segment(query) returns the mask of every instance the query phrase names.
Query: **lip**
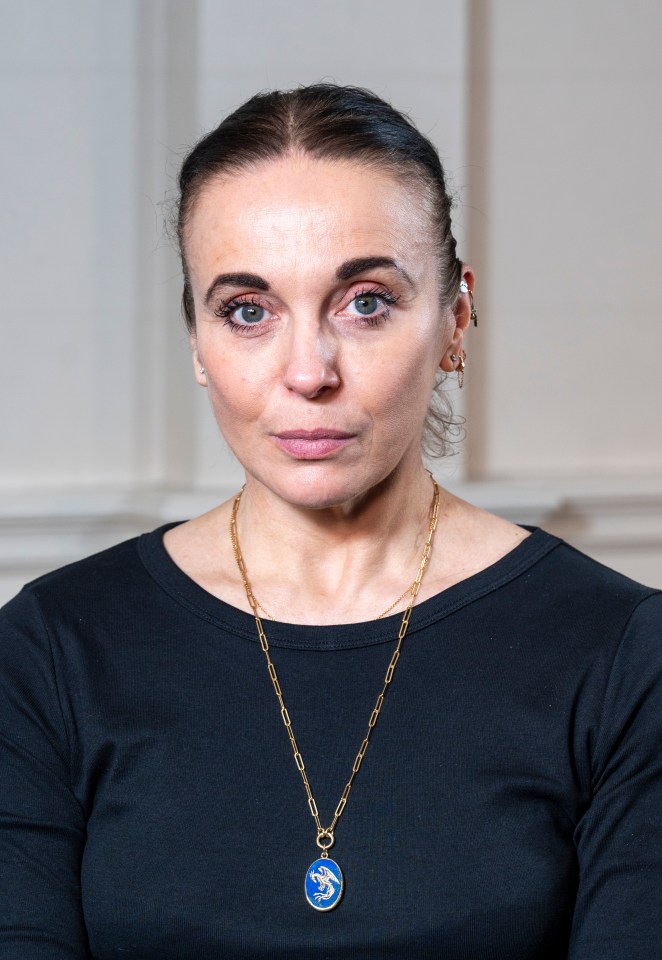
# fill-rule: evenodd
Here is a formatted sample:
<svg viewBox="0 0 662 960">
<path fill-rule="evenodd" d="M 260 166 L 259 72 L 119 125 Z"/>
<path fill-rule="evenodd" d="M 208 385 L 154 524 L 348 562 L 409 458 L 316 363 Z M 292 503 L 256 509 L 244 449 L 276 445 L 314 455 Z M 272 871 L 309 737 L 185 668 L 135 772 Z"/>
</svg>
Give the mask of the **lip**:
<svg viewBox="0 0 662 960">
<path fill-rule="evenodd" d="M 345 447 L 355 439 L 355 434 L 327 428 L 317 428 L 312 430 L 299 429 L 283 431 L 272 435 L 277 446 L 294 458 L 302 460 L 311 459 L 321 459 Z"/>
<path fill-rule="evenodd" d="M 326 428 L 317 428 L 312 430 L 308 430 L 300 429 L 277 432 L 274 436 L 280 439 L 288 440 L 293 439 L 309 440 L 330 439 L 348 439 L 355 435 L 342 431 Z"/>
</svg>

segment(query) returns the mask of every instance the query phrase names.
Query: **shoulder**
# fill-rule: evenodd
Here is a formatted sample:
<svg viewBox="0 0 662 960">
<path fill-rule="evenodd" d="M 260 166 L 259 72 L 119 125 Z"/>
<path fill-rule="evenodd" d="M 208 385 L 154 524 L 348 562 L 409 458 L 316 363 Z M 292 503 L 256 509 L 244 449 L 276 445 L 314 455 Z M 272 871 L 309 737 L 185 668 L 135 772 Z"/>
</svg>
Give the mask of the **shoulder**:
<svg viewBox="0 0 662 960">
<path fill-rule="evenodd" d="M 491 621 L 506 624 L 510 630 L 524 631 L 545 648 L 551 641 L 564 649 L 578 648 L 588 653 L 597 649 L 608 655 L 618 641 L 637 605 L 660 592 L 636 582 L 591 558 L 559 538 L 540 529 L 522 527 L 477 507 L 446 491 L 429 578 L 426 584 L 428 596 L 442 595 L 450 587 L 481 601 L 481 610 Z"/>
<path fill-rule="evenodd" d="M 565 542 L 541 530 L 535 530 L 525 545 L 541 545 L 530 566 L 524 567 L 505 598 L 514 608 L 516 617 L 528 625 L 527 629 L 541 655 L 554 659 L 557 655 L 570 675 L 574 667 L 596 669 L 605 682 L 614 666 L 650 675 L 662 662 L 662 591 L 642 584 L 606 566 Z"/>
<path fill-rule="evenodd" d="M 42 575 L 26 585 L 24 590 L 42 595 L 63 591 L 68 592 L 85 589 L 98 582 L 123 580 L 128 572 L 139 562 L 138 546 L 142 535 L 127 540 Z"/>
<path fill-rule="evenodd" d="M 633 618 L 633 626 L 638 628 L 645 610 L 647 623 L 658 623 L 657 631 L 662 640 L 662 591 L 637 582 L 597 561 L 559 538 L 540 529 L 520 527 L 459 501 L 456 515 L 463 522 L 451 529 L 451 554 L 458 558 L 465 554 L 478 572 L 478 578 L 469 582 L 485 586 L 484 599 L 493 615 L 518 628 L 528 624 L 542 643 L 552 636 L 562 649 L 599 650 L 608 656 L 620 641 Z M 643 604 L 642 611 L 636 615 L 637 608 Z"/>
<path fill-rule="evenodd" d="M 454 498 L 456 508 L 461 519 L 461 526 L 455 522 L 451 528 L 451 548 L 455 547 L 457 553 L 475 557 L 476 568 L 484 568 L 502 558 L 519 559 L 521 555 L 532 560 L 531 579 L 539 590 L 541 586 L 534 575 L 534 565 L 538 565 L 545 583 L 543 594 L 551 594 L 559 601 L 582 602 L 588 606 L 593 605 L 598 596 L 602 598 L 610 596 L 617 600 L 635 603 L 647 596 L 660 592 L 654 588 L 643 585 L 608 567 L 557 537 L 538 528 L 526 528 Z M 533 542 L 521 550 L 517 549 L 534 533 Z"/>
<path fill-rule="evenodd" d="M 121 598 L 124 603 L 135 591 L 143 591 L 149 575 L 142 558 L 143 546 L 152 541 L 160 541 L 169 524 L 148 533 L 127 540 L 47 573 L 26 584 L 15 598 L 5 605 L 0 612 L 0 622 L 28 617 L 36 617 L 40 614 L 63 613 L 107 605 L 110 600 Z"/>
<path fill-rule="evenodd" d="M 150 562 L 150 550 L 158 557 L 165 526 L 131 539 L 46 574 L 30 582 L 0 610 L 0 689 L 21 690 L 37 701 L 46 697 L 53 703 L 57 702 L 59 688 L 81 691 L 82 678 L 90 672 L 98 677 L 101 684 L 106 683 L 114 670 L 122 671 L 140 651 L 168 636 L 181 605 L 159 582 L 157 565 Z M 42 691 L 33 696 L 29 690 Z"/>
<path fill-rule="evenodd" d="M 550 534 L 544 534 L 555 547 L 546 558 L 545 574 L 549 579 L 548 591 L 554 593 L 558 602 L 593 609 L 600 607 L 607 610 L 616 607 L 632 609 L 648 598 L 662 598 L 662 590 L 640 583 L 594 559 L 568 543 Z"/>
</svg>

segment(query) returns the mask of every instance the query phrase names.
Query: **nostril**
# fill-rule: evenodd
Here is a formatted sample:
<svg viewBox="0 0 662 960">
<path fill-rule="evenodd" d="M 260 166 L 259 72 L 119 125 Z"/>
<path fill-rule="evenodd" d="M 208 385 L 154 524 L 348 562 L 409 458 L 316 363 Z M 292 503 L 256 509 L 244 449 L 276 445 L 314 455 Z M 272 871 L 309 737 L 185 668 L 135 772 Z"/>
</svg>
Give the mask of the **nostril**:
<svg viewBox="0 0 662 960">
<path fill-rule="evenodd" d="M 337 388 L 340 383 L 340 378 L 334 364 L 319 364 L 306 366 L 290 364 L 286 373 L 285 381 L 288 389 L 306 396 L 313 397 Z"/>
<path fill-rule="evenodd" d="M 288 388 L 292 391 L 300 394 L 309 398 L 314 398 L 332 391 L 338 387 L 340 378 L 324 376 L 319 378 L 295 378 L 287 383 Z"/>
</svg>

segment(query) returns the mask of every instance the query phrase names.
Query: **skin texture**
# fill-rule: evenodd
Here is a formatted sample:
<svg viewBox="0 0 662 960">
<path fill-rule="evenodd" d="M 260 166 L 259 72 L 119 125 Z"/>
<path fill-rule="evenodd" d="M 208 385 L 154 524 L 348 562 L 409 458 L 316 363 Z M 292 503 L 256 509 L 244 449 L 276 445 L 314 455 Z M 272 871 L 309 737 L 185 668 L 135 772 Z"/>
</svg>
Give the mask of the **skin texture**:
<svg viewBox="0 0 662 960">
<path fill-rule="evenodd" d="M 207 391 L 218 426 L 247 473 L 238 524 L 241 545 L 255 592 L 278 616 L 296 622 L 340 622 L 372 618 L 413 580 L 427 529 L 432 484 L 421 462 L 421 434 L 437 368 L 455 370 L 469 319 L 469 295 L 460 296 L 453 308 L 440 305 L 437 260 L 430 224 L 416 189 L 385 172 L 349 161 L 322 161 L 297 154 L 208 182 L 195 203 L 184 240 L 196 311 L 196 331 L 191 340 L 195 377 Z M 169 531 L 164 543 L 177 563 L 211 593 L 247 610 L 227 536 L 228 503 L 209 514 Z M 433 554 L 422 597 L 501 556 L 526 533 L 443 494 L 442 512 L 447 542 L 464 512 L 464 542 L 461 557 L 447 554 L 443 563 Z M 342 436 L 320 442 L 285 435 L 302 431 L 340 432 Z M 475 526 L 481 557 L 467 550 L 466 533 Z M 380 258 L 393 263 L 356 264 L 367 258 Z M 463 276 L 473 289 L 472 271 L 465 266 Z"/>
</svg>

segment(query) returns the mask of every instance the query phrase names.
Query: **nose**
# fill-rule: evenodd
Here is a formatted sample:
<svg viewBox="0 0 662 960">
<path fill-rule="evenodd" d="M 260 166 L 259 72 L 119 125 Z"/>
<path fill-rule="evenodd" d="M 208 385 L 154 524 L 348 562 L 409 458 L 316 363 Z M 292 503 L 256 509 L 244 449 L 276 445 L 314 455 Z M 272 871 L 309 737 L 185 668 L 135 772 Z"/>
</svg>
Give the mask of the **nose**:
<svg viewBox="0 0 662 960">
<path fill-rule="evenodd" d="M 337 389 L 341 382 L 338 367 L 337 344 L 331 332 L 325 330 L 320 324 L 293 324 L 287 346 L 287 354 L 284 366 L 284 382 L 287 389 L 310 399 L 323 395 Z"/>
</svg>

